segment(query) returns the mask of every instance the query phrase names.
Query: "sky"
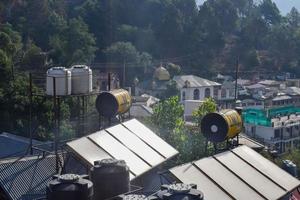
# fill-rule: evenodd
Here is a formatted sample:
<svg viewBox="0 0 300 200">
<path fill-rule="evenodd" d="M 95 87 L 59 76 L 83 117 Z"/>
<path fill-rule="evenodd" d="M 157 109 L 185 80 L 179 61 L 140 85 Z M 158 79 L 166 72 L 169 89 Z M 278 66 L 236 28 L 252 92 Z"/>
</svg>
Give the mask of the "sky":
<svg viewBox="0 0 300 200">
<path fill-rule="evenodd" d="M 291 9 L 292 7 L 296 7 L 300 12 L 300 0 L 273 0 L 277 5 L 277 6 L 281 12 L 282 15 L 286 15 Z M 198 4 L 202 4 L 205 0 L 196 0 Z"/>
</svg>

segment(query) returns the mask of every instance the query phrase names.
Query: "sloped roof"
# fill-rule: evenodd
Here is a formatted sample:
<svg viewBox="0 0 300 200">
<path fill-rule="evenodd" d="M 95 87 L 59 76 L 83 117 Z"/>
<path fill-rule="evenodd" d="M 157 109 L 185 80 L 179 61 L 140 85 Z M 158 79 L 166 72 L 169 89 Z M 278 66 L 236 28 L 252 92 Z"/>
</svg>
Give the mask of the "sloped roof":
<svg viewBox="0 0 300 200">
<path fill-rule="evenodd" d="M 130 173 L 130 179 L 133 180 L 177 155 L 178 151 L 171 146 L 135 118 L 127 121 L 94 133 L 67 143 L 67 147 L 83 162 L 89 166 L 93 166 L 94 161 L 109 158 L 121 159 L 125 161 L 129 167 Z"/>
<path fill-rule="evenodd" d="M 245 87 L 248 89 L 255 89 L 266 88 L 266 86 L 259 83 L 255 84 L 251 85 Z"/>
<path fill-rule="evenodd" d="M 286 95 L 281 95 L 279 96 L 278 96 L 272 99 L 272 101 L 276 101 L 287 100 L 291 99 L 291 97 Z"/>
<path fill-rule="evenodd" d="M 0 134 L 0 159 L 12 157 L 22 156 L 23 155 L 27 152 L 30 142 L 31 141 L 27 138 L 19 136 L 3 132 L 5 133 Z M 41 144 L 43 143 L 36 140 L 33 140 L 33 144 Z"/>
<path fill-rule="evenodd" d="M 211 200 L 220 199 L 224 200 L 231 199 L 247 200 L 252 199 L 279 199 L 292 192 L 298 187 L 300 186 L 300 181 L 295 178 L 247 146 L 241 146 L 234 149 L 206 158 L 197 161 L 172 168 L 170 172 L 183 183 L 190 184 L 192 183 L 197 184 L 198 188 L 203 192 L 206 200 Z"/>
<path fill-rule="evenodd" d="M 290 95 L 300 95 L 300 88 L 298 87 L 289 87 L 287 88 L 286 88 L 285 92 Z"/>
<path fill-rule="evenodd" d="M 252 82 L 250 80 L 244 79 L 237 79 L 237 84 L 240 85 L 245 86 L 243 85 L 248 85 Z M 232 82 L 235 83 L 235 81 Z"/>
<path fill-rule="evenodd" d="M 183 75 L 181 76 L 174 76 L 173 80 L 176 81 L 178 88 L 182 88 L 185 87 L 187 80 L 189 83 L 189 87 L 193 88 L 200 87 L 217 86 L 218 86 L 222 85 L 216 82 L 212 81 L 192 75 Z"/>
<path fill-rule="evenodd" d="M 257 83 L 262 84 L 268 86 L 272 86 L 280 84 L 280 83 L 274 80 L 264 80 Z"/>
<path fill-rule="evenodd" d="M 53 175 L 56 174 L 56 165 L 55 156 L 44 157 L 46 158 L 33 157 L 29 157 L 18 160 L 14 159 L 5 161 L 0 161 L 0 184 L 7 196 L 12 200 L 17 200 L 32 199 L 39 198 L 44 196 L 47 183 L 51 180 Z"/>
</svg>

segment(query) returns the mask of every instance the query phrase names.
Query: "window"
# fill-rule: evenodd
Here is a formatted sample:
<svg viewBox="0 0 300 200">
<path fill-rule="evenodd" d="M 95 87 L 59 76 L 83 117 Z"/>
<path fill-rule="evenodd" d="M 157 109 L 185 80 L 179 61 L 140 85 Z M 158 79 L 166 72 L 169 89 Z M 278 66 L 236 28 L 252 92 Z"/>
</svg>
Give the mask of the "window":
<svg viewBox="0 0 300 200">
<path fill-rule="evenodd" d="M 199 89 L 195 89 L 193 93 L 193 99 L 195 100 L 199 100 L 200 98 L 200 96 Z"/>
<path fill-rule="evenodd" d="M 210 88 L 206 88 L 205 91 L 205 98 L 207 98 L 211 96 L 211 92 Z"/>
<path fill-rule="evenodd" d="M 182 100 L 183 102 L 186 98 L 186 94 L 184 90 L 182 93 Z"/>
</svg>

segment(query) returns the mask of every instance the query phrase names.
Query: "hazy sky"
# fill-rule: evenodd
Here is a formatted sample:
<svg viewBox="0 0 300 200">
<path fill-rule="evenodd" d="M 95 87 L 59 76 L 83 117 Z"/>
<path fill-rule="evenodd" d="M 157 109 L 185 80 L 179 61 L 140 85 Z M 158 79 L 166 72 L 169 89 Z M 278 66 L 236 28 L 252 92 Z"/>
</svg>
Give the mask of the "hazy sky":
<svg viewBox="0 0 300 200">
<path fill-rule="evenodd" d="M 296 7 L 300 12 L 300 0 L 273 0 L 277 5 L 283 15 L 285 15 L 290 11 L 292 7 Z M 195 0 L 199 3 L 197 4 L 202 4 L 205 0 Z"/>
</svg>

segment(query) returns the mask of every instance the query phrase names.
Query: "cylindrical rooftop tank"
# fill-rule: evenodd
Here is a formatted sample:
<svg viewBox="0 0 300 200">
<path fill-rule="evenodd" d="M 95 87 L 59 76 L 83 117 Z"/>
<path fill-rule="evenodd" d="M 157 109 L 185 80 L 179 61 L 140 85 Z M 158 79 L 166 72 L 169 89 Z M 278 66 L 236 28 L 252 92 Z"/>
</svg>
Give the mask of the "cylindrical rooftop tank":
<svg viewBox="0 0 300 200">
<path fill-rule="evenodd" d="M 202 192 L 198 190 L 197 189 L 197 185 L 193 184 L 187 184 L 177 183 L 179 184 L 163 185 L 162 184 L 161 189 L 157 194 L 158 199 L 163 200 L 203 200 L 204 198 L 204 196 Z"/>
<path fill-rule="evenodd" d="M 65 175 L 55 176 L 54 179 L 49 182 L 46 189 L 47 200 L 92 200 L 93 198 L 93 184 L 91 181 L 81 178 L 83 177 L 78 175 L 72 174 L 63 174 Z"/>
<path fill-rule="evenodd" d="M 72 66 L 70 70 L 71 70 L 72 88 L 72 94 L 87 94 L 92 92 L 92 71 L 88 66 L 84 65 L 75 65 L 73 66 Z"/>
<path fill-rule="evenodd" d="M 201 130 L 204 135 L 207 139 L 208 140 L 212 142 L 221 142 L 227 139 L 232 138 L 239 134 L 242 130 L 242 119 L 238 112 L 235 110 L 228 109 L 218 112 L 214 113 L 210 113 L 204 116 L 201 122 Z"/>
<path fill-rule="evenodd" d="M 55 92 L 57 96 L 71 95 L 71 72 L 67 69 L 64 67 L 51 67 L 53 68 L 48 69 L 47 73 L 46 86 L 46 94 L 49 95 L 53 96 L 54 94 L 54 78 L 55 80 Z"/>
<path fill-rule="evenodd" d="M 100 200 L 110 198 L 130 191 L 130 186 L 129 169 L 124 160 L 108 159 L 102 159 L 104 160 L 94 162 L 94 167 L 91 168 L 90 174 L 91 180 L 94 184 L 94 200 Z"/>
<path fill-rule="evenodd" d="M 115 116 L 118 114 L 122 114 L 126 112 L 130 109 L 132 102 L 131 96 L 130 95 L 128 91 L 123 89 L 116 89 L 118 90 L 114 90 L 105 92 L 101 92 L 98 96 L 96 100 L 96 107 L 98 111 L 101 116 L 110 118 Z"/>
</svg>

